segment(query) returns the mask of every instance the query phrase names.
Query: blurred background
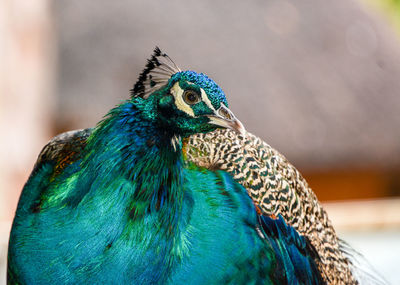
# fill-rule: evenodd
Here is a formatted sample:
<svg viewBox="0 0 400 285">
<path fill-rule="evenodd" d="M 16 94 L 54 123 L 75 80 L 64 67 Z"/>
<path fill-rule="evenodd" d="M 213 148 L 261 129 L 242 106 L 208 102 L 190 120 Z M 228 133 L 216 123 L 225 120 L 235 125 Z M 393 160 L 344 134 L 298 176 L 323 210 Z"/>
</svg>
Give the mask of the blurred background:
<svg viewBox="0 0 400 285">
<path fill-rule="evenodd" d="M 0 5 L 0 166 L 0 283 L 4 282 L 8 235 L 20 192 L 41 149 L 50 138 L 63 131 L 94 126 L 110 108 L 129 96 L 130 90 L 156 44 L 182 68 L 206 73 L 220 85 L 229 98 L 231 108 L 244 124 L 247 130 L 259 136 L 286 156 L 304 175 L 325 206 L 340 235 L 365 255 L 374 267 L 393 284 L 400 284 L 399 262 L 400 238 L 400 0 L 345 0 L 327 1 L 309 0 L 299 1 L 279 0 L 237 1 L 227 0 L 179 1 L 35 0 L 1 0 Z"/>
</svg>

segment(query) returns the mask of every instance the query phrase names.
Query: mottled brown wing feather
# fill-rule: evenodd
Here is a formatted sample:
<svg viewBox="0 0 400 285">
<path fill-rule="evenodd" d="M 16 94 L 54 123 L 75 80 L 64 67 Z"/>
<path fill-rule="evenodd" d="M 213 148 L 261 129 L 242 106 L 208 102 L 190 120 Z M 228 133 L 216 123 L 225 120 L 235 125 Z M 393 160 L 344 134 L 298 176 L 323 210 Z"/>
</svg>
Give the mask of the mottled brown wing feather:
<svg viewBox="0 0 400 285">
<path fill-rule="evenodd" d="M 86 145 L 86 141 L 94 129 L 90 128 L 84 129 L 71 131 L 60 134 L 56 136 L 47 143 L 42 150 L 39 155 L 34 167 L 33 174 L 43 163 L 50 162 L 54 163 L 54 171 L 53 176 L 57 175 L 68 165 L 80 158 L 80 154 L 81 154 Z"/>
</svg>

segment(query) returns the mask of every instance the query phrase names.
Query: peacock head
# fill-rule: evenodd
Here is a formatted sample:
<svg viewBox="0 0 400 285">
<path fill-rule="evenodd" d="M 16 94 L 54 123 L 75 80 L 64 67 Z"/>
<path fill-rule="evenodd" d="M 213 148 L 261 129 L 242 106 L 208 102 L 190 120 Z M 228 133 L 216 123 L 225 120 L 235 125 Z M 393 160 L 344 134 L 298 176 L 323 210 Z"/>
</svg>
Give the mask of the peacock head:
<svg viewBox="0 0 400 285">
<path fill-rule="evenodd" d="M 170 131 L 175 135 L 179 135 L 185 137 L 197 133 L 203 133 L 212 131 L 218 128 L 228 128 L 244 135 L 245 130 L 242 124 L 229 109 L 225 95 L 221 88 L 211 79 L 203 73 L 197 73 L 193 71 L 181 71 L 170 58 L 157 47 L 156 47 L 152 56 L 149 60 L 145 68 L 131 92 L 134 99 L 139 98 L 151 102 L 152 106 L 156 105 L 157 113 L 156 119 L 158 124 L 163 128 Z"/>
</svg>

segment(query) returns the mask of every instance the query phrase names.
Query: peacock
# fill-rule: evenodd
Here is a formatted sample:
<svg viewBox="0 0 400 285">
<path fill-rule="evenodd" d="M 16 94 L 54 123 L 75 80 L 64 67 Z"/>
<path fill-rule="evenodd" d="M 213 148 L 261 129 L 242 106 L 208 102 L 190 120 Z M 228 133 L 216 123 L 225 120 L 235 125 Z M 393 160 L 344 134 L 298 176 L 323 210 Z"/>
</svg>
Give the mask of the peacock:
<svg viewBox="0 0 400 285">
<path fill-rule="evenodd" d="M 225 94 L 219 86 L 205 74 L 192 71 L 182 71 L 160 48 L 156 48 L 131 91 L 131 97 L 115 107 L 93 128 L 67 132 L 54 137 L 42 150 L 20 197 L 9 240 L 7 279 L 9 284 L 248 284 L 357 284 L 352 265 L 343 243 L 339 240 L 326 213 L 300 173 L 280 154 L 254 135 L 246 132 L 242 124 L 229 109 Z"/>
</svg>

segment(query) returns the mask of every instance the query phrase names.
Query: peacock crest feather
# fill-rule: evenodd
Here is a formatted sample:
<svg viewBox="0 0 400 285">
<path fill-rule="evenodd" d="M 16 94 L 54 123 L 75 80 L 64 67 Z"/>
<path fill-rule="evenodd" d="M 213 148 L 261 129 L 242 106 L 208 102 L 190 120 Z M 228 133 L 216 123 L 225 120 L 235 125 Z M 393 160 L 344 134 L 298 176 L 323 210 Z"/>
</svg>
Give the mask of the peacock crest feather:
<svg viewBox="0 0 400 285">
<path fill-rule="evenodd" d="M 162 86 L 168 83 L 169 79 L 175 74 L 181 71 L 178 67 L 167 54 L 163 53 L 157 46 L 153 52 L 153 54 L 149 60 L 148 58 L 147 64 L 145 68 L 140 75 L 136 83 L 131 91 L 131 95 L 136 97 L 137 96 L 141 97 L 145 99 L 151 94 Z"/>
</svg>

